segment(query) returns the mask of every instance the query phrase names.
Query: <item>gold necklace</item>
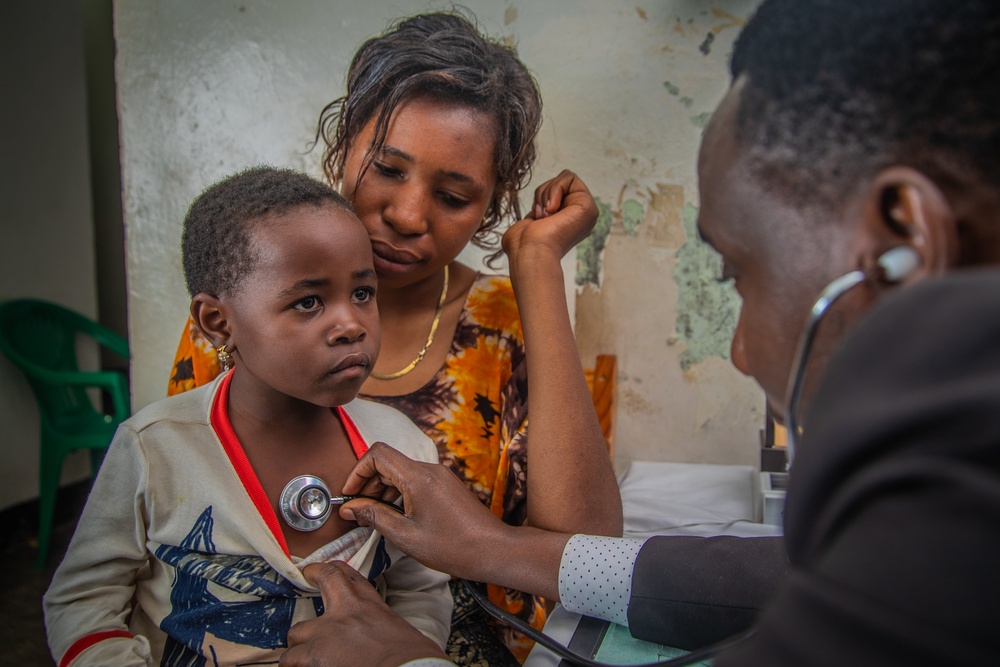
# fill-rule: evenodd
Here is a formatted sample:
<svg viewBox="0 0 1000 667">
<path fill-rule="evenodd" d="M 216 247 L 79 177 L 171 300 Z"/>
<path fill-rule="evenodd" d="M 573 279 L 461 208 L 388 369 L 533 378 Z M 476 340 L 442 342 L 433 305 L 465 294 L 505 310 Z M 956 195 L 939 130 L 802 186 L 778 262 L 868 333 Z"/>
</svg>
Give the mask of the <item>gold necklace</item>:
<svg viewBox="0 0 1000 667">
<path fill-rule="evenodd" d="M 424 357 L 432 343 L 437 329 L 445 300 L 447 295 L 449 279 L 449 270 L 447 264 L 444 268 L 444 284 L 437 305 L 436 310 L 427 339 L 425 344 L 416 357 L 404 368 L 396 372 L 388 374 L 371 373 L 371 377 L 380 380 L 391 380 L 404 376 L 413 370 Z"/>
</svg>

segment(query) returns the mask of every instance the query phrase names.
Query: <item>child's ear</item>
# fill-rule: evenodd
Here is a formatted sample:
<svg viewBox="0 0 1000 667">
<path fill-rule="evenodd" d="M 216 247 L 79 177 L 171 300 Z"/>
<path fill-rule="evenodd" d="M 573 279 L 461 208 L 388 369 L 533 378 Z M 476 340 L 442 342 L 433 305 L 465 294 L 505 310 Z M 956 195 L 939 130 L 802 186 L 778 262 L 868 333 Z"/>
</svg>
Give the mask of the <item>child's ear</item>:
<svg viewBox="0 0 1000 667">
<path fill-rule="evenodd" d="M 194 323 L 205 337 L 216 348 L 229 343 L 231 335 L 230 324 L 227 317 L 227 310 L 224 303 L 217 297 L 206 293 L 198 293 L 192 299 L 190 307 L 190 313 Z"/>
</svg>

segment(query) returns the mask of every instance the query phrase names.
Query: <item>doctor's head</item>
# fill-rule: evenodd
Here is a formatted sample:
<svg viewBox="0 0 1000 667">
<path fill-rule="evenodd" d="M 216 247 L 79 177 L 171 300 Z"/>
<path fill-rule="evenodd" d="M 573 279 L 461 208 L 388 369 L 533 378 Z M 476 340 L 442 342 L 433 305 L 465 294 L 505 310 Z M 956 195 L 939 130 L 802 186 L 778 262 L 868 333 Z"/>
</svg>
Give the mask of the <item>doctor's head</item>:
<svg viewBox="0 0 1000 667">
<path fill-rule="evenodd" d="M 700 209 L 699 232 L 723 257 L 723 278 L 731 278 L 744 301 L 732 345 L 732 360 L 740 370 L 757 378 L 774 408 L 783 411 L 792 358 L 808 312 L 824 287 L 836 277 L 860 268 L 872 277 L 837 301 L 821 325 L 809 369 L 807 393 L 835 344 L 885 290 L 957 267 L 1000 263 L 1000 89 L 995 80 L 1000 61 L 1000 3 L 990 0 L 947 3 L 936 0 L 868 0 L 862 4 L 832 0 L 765 0 L 739 36 L 731 60 L 732 85 L 706 129 L 699 157 Z M 919 256 L 919 265 L 899 281 L 880 280 L 877 260 L 884 252 L 907 245 Z"/>
</svg>

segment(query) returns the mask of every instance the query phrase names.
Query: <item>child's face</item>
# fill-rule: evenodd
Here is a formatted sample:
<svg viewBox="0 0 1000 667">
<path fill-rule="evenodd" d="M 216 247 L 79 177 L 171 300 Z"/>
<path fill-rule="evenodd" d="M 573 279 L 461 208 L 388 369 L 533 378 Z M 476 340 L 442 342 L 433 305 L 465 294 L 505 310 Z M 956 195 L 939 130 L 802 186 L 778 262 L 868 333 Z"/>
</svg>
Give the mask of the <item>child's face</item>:
<svg viewBox="0 0 1000 667">
<path fill-rule="evenodd" d="M 260 260 L 235 293 L 227 298 L 227 315 L 238 368 L 234 381 L 244 390 L 254 388 L 263 395 L 275 392 L 327 407 L 352 401 L 373 368 L 380 346 L 380 326 L 375 297 L 376 279 L 370 242 L 364 228 L 353 214 L 329 203 L 321 207 L 303 206 L 258 226 L 251 237 Z"/>
<path fill-rule="evenodd" d="M 461 252 L 481 225 L 496 186 L 496 174 L 493 164 L 495 122 L 491 115 L 464 107 L 419 98 L 400 105 L 392 115 L 383 147 L 359 183 L 357 178 L 373 136 L 375 120 L 369 121 L 347 151 L 342 191 L 353 203 L 372 240 L 376 268 L 382 285 L 393 290 L 436 275 Z"/>
</svg>

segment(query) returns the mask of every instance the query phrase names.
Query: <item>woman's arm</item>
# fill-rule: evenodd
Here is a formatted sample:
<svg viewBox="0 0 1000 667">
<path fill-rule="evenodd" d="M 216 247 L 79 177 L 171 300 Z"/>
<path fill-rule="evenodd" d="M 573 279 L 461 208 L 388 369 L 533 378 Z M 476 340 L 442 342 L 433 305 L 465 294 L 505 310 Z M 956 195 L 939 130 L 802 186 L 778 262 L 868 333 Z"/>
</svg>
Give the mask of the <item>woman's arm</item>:
<svg viewBox="0 0 1000 667">
<path fill-rule="evenodd" d="M 510 273 L 522 321 L 530 389 L 528 393 L 529 434 L 528 445 L 528 525 L 566 533 L 621 535 L 623 523 L 620 496 L 612 464 L 579 359 L 566 301 L 561 258 L 593 229 L 598 210 L 588 188 L 573 172 L 564 171 L 537 189 L 531 216 L 514 224 L 504 235 L 503 247 L 509 259 Z"/>
</svg>

